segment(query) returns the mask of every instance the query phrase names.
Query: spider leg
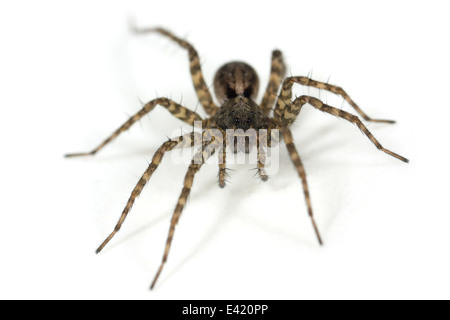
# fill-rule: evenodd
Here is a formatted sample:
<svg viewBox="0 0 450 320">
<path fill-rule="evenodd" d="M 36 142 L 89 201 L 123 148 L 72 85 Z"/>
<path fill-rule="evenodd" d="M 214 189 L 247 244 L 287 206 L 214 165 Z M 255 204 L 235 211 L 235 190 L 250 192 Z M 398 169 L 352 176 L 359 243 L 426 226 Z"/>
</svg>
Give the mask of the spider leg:
<svg viewBox="0 0 450 320">
<path fill-rule="evenodd" d="M 78 153 L 66 154 L 65 157 L 86 156 L 95 154 L 114 139 L 120 134 L 125 131 L 129 129 L 133 124 L 139 120 L 148 113 L 154 109 L 156 105 L 160 105 L 166 108 L 172 115 L 181 120 L 191 125 L 193 125 L 195 121 L 202 121 L 202 118 L 198 114 L 175 102 L 169 99 L 165 98 L 158 98 L 153 100 L 152 100 L 144 105 L 141 110 L 134 115 L 93 150 L 89 152 L 82 153 Z"/>
<path fill-rule="evenodd" d="M 226 143 L 224 139 L 224 142 L 221 149 L 220 149 L 218 153 L 219 161 L 219 186 L 222 188 L 224 188 L 226 184 L 226 178 L 227 174 L 226 169 Z"/>
<path fill-rule="evenodd" d="M 260 148 L 258 148 L 258 158 L 257 163 L 258 173 L 262 181 L 264 181 L 264 182 L 268 180 L 268 176 L 265 170 L 265 164 L 266 154 L 264 150 L 260 150 Z"/>
<path fill-rule="evenodd" d="M 290 125 L 295 119 L 298 115 L 302 106 L 307 103 L 319 110 L 333 115 L 344 119 L 358 126 L 358 127 L 370 140 L 378 149 L 384 152 L 389 155 L 394 157 L 404 162 L 409 162 L 409 160 L 383 147 L 378 141 L 370 132 L 367 128 L 358 117 L 354 115 L 334 107 L 325 104 L 320 100 L 316 98 L 309 96 L 300 96 L 291 103 L 285 105 L 285 101 L 280 103 L 284 105 L 284 112 L 282 113 L 283 123 Z M 276 114 L 280 117 L 281 109 L 276 110 Z"/>
<path fill-rule="evenodd" d="M 263 135 L 262 137 L 260 133 L 258 133 L 257 148 L 257 167 L 258 171 L 257 171 L 262 181 L 266 181 L 268 180 L 268 176 L 265 170 L 265 167 L 267 155 L 265 150 L 264 149 L 264 144 L 269 145 L 268 141 L 266 140 L 265 143 L 261 141 L 263 139 L 267 139 L 267 134 Z"/>
<path fill-rule="evenodd" d="M 323 244 L 317 225 L 313 216 L 312 204 L 311 203 L 308 185 L 307 183 L 306 174 L 305 170 L 299 155 L 293 142 L 293 138 L 290 129 L 286 127 L 283 130 L 283 137 L 285 141 L 286 145 L 292 161 L 297 170 L 298 174 L 302 181 L 304 195 L 308 209 L 308 213 L 310 218 L 316 235 L 319 243 L 321 245 Z"/>
<path fill-rule="evenodd" d="M 395 121 L 391 120 L 377 119 L 373 119 L 366 115 L 362 110 L 350 97 L 344 90 L 340 87 L 323 82 L 318 81 L 311 79 L 307 77 L 300 76 L 298 77 L 289 77 L 285 79 L 283 85 L 281 95 L 284 96 L 283 99 L 286 99 L 288 95 L 290 97 L 286 101 L 291 99 L 291 97 L 287 91 L 291 92 L 292 84 L 297 83 L 306 86 L 327 90 L 344 98 L 355 110 L 364 120 L 372 122 L 387 123 L 395 123 Z"/>
<path fill-rule="evenodd" d="M 271 68 L 269 82 L 260 105 L 262 109 L 265 116 L 268 116 L 273 107 L 283 78 L 285 74 L 286 69 L 281 51 L 277 50 L 273 50 L 272 55 Z"/>
<path fill-rule="evenodd" d="M 213 115 L 217 112 L 218 108 L 214 103 L 210 92 L 202 74 L 201 67 L 198 54 L 194 47 L 188 42 L 179 38 L 167 30 L 162 28 L 145 28 L 143 29 L 133 28 L 133 31 L 137 34 L 142 34 L 154 32 L 158 33 L 165 36 L 169 38 L 178 44 L 184 49 L 188 50 L 190 63 L 190 70 L 193 83 L 196 93 L 200 101 L 208 115 Z"/>
<path fill-rule="evenodd" d="M 135 200 L 140 194 L 142 190 L 155 171 L 158 167 L 165 153 L 177 147 L 184 147 L 193 146 L 196 139 L 196 133 L 191 133 L 191 134 L 180 136 L 174 139 L 171 139 L 162 144 L 158 150 L 155 153 L 150 164 L 142 176 L 133 190 L 129 199 L 114 229 L 111 233 L 103 242 L 96 251 L 98 254 L 114 236 L 120 229 L 135 201 Z"/>
<path fill-rule="evenodd" d="M 184 186 L 180 195 L 175 209 L 172 217 L 168 237 L 166 243 L 164 252 L 162 260 L 158 270 L 151 285 L 150 289 L 153 289 L 159 277 L 166 262 L 171 246 L 174 234 L 175 228 L 185 206 L 192 187 L 195 174 L 199 171 L 201 167 L 214 152 L 221 142 L 215 141 L 214 140 L 205 144 L 204 143 L 202 150 L 196 153 L 189 167 L 184 180 Z"/>
</svg>

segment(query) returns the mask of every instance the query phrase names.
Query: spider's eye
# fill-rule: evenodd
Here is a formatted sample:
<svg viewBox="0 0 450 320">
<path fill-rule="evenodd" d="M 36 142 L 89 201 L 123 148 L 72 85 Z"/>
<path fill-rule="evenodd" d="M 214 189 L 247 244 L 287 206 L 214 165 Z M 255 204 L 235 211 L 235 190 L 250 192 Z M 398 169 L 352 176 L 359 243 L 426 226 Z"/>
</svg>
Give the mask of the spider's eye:
<svg viewBox="0 0 450 320">
<path fill-rule="evenodd" d="M 247 118 L 246 121 L 246 123 L 249 123 L 253 120 L 251 118 Z"/>
<path fill-rule="evenodd" d="M 235 118 L 235 123 L 238 124 L 240 123 L 240 119 L 239 118 Z"/>
</svg>

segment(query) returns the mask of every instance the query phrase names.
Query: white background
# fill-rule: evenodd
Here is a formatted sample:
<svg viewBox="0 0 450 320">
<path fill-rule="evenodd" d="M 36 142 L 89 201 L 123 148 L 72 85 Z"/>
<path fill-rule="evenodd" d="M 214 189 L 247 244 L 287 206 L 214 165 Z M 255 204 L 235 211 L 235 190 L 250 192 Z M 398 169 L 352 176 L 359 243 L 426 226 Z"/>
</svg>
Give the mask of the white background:
<svg viewBox="0 0 450 320">
<path fill-rule="evenodd" d="M 0 6 L 0 68 L 1 142 L 0 299 L 386 299 L 450 298 L 448 147 L 449 29 L 448 10 L 444 1 L 379 1 L 370 3 L 358 1 L 229 1 L 27 1 L 3 2 Z M 160 107 L 92 159 L 63 159 L 64 153 L 90 150 L 140 108 L 141 103 L 160 96 L 170 97 L 203 114 L 191 85 L 186 51 L 159 35 L 135 37 L 127 30 L 127 21 L 132 16 L 138 26 L 163 26 L 192 42 L 200 53 L 206 82 L 210 85 L 216 68 L 233 59 L 248 61 L 258 71 L 263 88 L 268 78 L 271 49 L 281 48 L 292 75 L 305 75 L 342 86 L 370 116 L 397 120 L 397 125 L 366 124 L 384 146 L 412 160 L 407 165 L 377 150 L 354 125 L 305 106 L 293 130 L 297 145 L 307 171 L 314 212 L 326 245 L 318 246 L 306 210 L 301 183 L 283 148 L 280 171 L 264 184 L 254 177 L 250 166 L 232 167 L 230 184 L 223 190 L 217 187 L 217 167 L 205 166 L 196 178 L 188 204 L 177 227 L 168 262 L 154 291 L 147 290 L 160 263 L 173 209 L 180 191 L 187 165 L 174 165 L 167 156 L 137 201 L 121 231 L 99 256 L 93 251 L 112 230 L 131 191 L 159 145 L 176 130 L 190 130 Z M 298 87 L 295 94 L 311 94 L 351 113 L 352 108 L 331 94 Z"/>
</svg>

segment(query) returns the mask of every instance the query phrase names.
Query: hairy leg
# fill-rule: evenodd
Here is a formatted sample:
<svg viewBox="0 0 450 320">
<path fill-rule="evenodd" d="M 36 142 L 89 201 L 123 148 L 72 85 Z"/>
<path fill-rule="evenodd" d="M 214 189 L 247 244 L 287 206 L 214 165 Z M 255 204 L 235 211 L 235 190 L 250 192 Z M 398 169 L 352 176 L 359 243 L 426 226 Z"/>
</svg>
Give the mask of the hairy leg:
<svg viewBox="0 0 450 320">
<path fill-rule="evenodd" d="M 219 186 L 222 188 L 224 188 L 226 184 L 226 178 L 227 174 L 226 169 L 227 171 L 226 164 L 226 145 L 224 142 L 223 145 L 221 149 L 220 149 L 218 153 L 219 161 Z"/>
<path fill-rule="evenodd" d="M 271 68 L 269 82 L 260 105 L 262 109 L 265 116 L 268 116 L 274 105 L 277 95 L 279 89 L 281 85 L 282 80 L 285 74 L 286 69 L 281 51 L 277 50 L 273 50 L 272 55 Z"/>
<path fill-rule="evenodd" d="M 373 122 L 390 123 L 396 123 L 392 120 L 373 119 L 366 115 L 362 110 L 350 97 L 342 88 L 337 86 L 322 82 L 313 80 L 307 77 L 300 76 L 298 77 L 289 77 L 284 80 L 279 100 L 278 100 L 276 108 L 282 108 L 282 101 L 291 101 L 292 95 L 292 87 L 294 83 L 326 90 L 334 93 L 344 98 L 356 111 L 364 120 Z"/>
<path fill-rule="evenodd" d="M 200 102 L 203 106 L 208 115 L 214 115 L 218 109 L 218 108 L 214 103 L 210 92 L 202 74 L 201 67 L 197 51 L 195 49 L 191 44 L 186 41 L 179 38 L 167 30 L 162 28 L 145 28 L 143 29 L 133 28 L 133 31 L 138 34 L 142 34 L 155 32 L 165 36 L 177 43 L 182 47 L 187 50 L 188 50 L 190 63 L 190 70 L 192 78 L 193 84 Z"/>
<path fill-rule="evenodd" d="M 354 115 L 334 107 L 325 104 L 318 99 L 310 96 L 301 96 L 296 98 L 293 102 L 285 107 L 283 112 L 281 116 L 285 125 L 289 125 L 292 124 L 298 115 L 303 105 L 307 103 L 319 110 L 333 115 L 344 119 L 358 126 L 358 127 L 370 140 L 378 149 L 393 157 L 394 157 L 404 162 L 409 162 L 409 160 L 404 157 L 397 154 L 383 147 L 378 141 L 370 132 L 357 116 Z"/>
<path fill-rule="evenodd" d="M 311 203 L 308 185 L 307 183 L 306 174 L 302 162 L 293 142 L 293 138 L 290 129 L 286 127 L 283 130 L 283 134 L 284 140 L 292 161 L 294 165 L 297 170 L 298 174 L 302 181 L 304 195 L 308 209 L 308 213 L 312 223 L 315 232 L 319 243 L 321 245 L 323 244 L 317 225 L 313 216 L 312 204 Z"/>
<path fill-rule="evenodd" d="M 267 147 L 267 140 L 265 142 L 266 146 L 262 145 L 265 143 L 261 143 L 261 138 L 262 138 L 259 134 L 257 144 L 257 171 L 262 181 L 266 181 L 268 180 L 268 176 L 265 169 L 266 160 L 267 156 L 266 152 L 264 148 Z M 262 139 L 267 139 L 267 136 L 264 138 Z"/>
<path fill-rule="evenodd" d="M 134 123 L 138 121 L 144 116 L 155 108 L 156 105 L 160 105 L 164 107 L 173 115 L 177 118 L 191 125 L 193 125 L 195 121 L 202 121 L 202 118 L 196 113 L 188 109 L 169 99 L 165 98 L 157 98 L 145 104 L 141 110 L 134 115 L 99 145 L 96 148 L 89 152 L 79 153 L 66 154 L 65 157 L 86 156 L 95 154 L 123 132 L 129 129 Z"/>
<path fill-rule="evenodd" d="M 108 237 L 104 241 L 95 252 L 99 253 L 114 236 L 120 229 L 135 201 L 135 200 L 140 194 L 142 190 L 155 171 L 158 167 L 165 153 L 177 147 L 189 147 L 194 145 L 195 137 L 196 133 L 192 133 L 187 135 L 181 136 L 174 139 L 171 139 L 162 144 L 161 146 L 155 153 L 150 164 L 142 176 L 133 190 L 129 199 L 114 229 Z"/>
<path fill-rule="evenodd" d="M 195 155 L 189 167 L 186 175 L 184 181 L 184 186 L 180 195 L 175 209 L 172 217 L 168 237 L 166 243 L 162 261 L 158 270 L 151 285 L 152 290 L 156 283 L 167 260 L 174 234 L 175 228 L 185 206 L 192 187 L 195 174 L 199 171 L 201 167 L 207 160 L 215 151 L 219 146 L 216 140 L 205 144 L 203 148 Z"/>
</svg>

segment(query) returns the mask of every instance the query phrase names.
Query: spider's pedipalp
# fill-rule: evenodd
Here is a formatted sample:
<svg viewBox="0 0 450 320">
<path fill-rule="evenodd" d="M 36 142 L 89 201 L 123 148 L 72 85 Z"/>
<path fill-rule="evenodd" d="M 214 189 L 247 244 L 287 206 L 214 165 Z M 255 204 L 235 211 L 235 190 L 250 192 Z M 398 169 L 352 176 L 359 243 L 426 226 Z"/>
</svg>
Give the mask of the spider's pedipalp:
<svg viewBox="0 0 450 320">
<path fill-rule="evenodd" d="M 193 83 L 196 93 L 200 101 L 208 115 L 212 115 L 217 112 L 218 108 L 214 103 L 210 92 L 208 87 L 205 82 L 201 68 L 199 57 L 197 52 L 193 46 L 188 42 L 179 38 L 172 33 L 165 29 L 161 28 L 147 28 L 139 29 L 133 26 L 134 33 L 139 34 L 154 33 L 158 33 L 165 36 L 169 38 L 185 49 L 188 50 L 190 63 L 190 70 Z"/>
<path fill-rule="evenodd" d="M 120 127 L 92 151 L 83 153 L 78 153 L 66 154 L 65 157 L 73 157 L 80 156 L 95 155 L 98 151 L 104 147 L 114 139 L 120 134 L 128 129 L 135 123 L 148 113 L 154 109 L 156 105 L 160 105 L 166 108 L 172 115 L 188 124 L 193 125 L 195 121 L 202 121 L 202 118 L 198 114 L 175 102 L 169 99 L 165 98 L 157 98 L 145 104 L 136 114 L 131 117 Z"/>
<path fill-rule="evenodd" d="M 192 147 L 197 140 L 200 133 L 194 133 L 194 132 L 183 136 L 180 136 L 176 138 L 170 139 L 161 145 L 159 149 L 155 153 L 151 162 L 133 190 L 121 215 L 120 218 L 111 234 L 106 238 L 96 251 L 98 254 L 114 236 L 120 229 L 134 203 L 136 198 L 139 196 L 143 189 L 146 184 L 158 167 L 165 153 L 172 150 L 177 147 Z"/>
</svg>

